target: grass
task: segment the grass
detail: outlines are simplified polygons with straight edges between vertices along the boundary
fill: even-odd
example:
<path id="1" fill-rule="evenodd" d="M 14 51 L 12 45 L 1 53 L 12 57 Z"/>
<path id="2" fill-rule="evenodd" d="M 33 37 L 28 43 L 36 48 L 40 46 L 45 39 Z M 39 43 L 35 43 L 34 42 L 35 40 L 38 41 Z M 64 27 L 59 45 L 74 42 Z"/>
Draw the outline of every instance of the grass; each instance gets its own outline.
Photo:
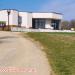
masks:
<path id="1" fill-rule="evenodd" d="M 29 32 L 31 33 L 27 33 L 30 37 L 35 39 L 35 41 L 39 41 L 44 47 L 44 51 L 46 52 L 49 62 L 52 68 L 56 75 L 75 75 L 75 33 L 41 33 Z"/>

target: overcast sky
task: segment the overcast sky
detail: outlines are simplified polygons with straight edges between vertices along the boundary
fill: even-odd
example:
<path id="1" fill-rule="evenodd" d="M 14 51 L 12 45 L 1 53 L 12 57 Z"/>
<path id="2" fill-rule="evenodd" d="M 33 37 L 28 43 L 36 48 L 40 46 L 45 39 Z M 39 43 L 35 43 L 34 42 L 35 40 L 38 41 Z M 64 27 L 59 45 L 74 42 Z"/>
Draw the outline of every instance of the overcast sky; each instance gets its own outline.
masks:
<path id="1" fill-rule="evenodd" d="M 38 12 L 36 11 L 40 12 L 53 12 L 62 13 L 64 15 L 64 19 L 67 20 L 75 19 L 75 0 L 0 0 L 0 9 L 16 9 L 22 11 L 23 11 Z"/>

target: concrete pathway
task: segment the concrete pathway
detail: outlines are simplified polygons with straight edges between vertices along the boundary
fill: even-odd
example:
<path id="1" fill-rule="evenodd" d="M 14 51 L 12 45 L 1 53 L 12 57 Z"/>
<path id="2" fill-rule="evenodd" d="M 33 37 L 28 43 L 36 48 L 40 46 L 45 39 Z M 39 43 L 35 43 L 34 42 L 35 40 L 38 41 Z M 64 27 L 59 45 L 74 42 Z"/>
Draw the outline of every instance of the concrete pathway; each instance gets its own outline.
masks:
<path id="1" fill-rule="evenodd" d="M 39 47 L 34 43 L 26 38 L 24 38 L 20 35 L 18 34 L 20 33 L 8 32 L 0 32 L 0 75 L 51 75 L 49 64 L 44 52 L 43 53 L 40 49 L 40 47 Z"/>

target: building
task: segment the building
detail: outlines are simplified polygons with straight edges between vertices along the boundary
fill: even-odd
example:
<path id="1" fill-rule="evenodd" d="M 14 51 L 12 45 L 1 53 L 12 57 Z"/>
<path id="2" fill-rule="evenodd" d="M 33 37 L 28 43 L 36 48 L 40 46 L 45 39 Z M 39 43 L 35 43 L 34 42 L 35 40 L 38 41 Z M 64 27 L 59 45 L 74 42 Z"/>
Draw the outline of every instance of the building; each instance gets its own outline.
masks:
<path id="1" fill-rule="evenodd" d="M 53 13 L 48 13 L 36 12 L 38 13 L 30 12 L 20 12 L 16 10 L 8 10 L 10 11 L 9 18 L 8 15 L 7 10 L 0 10 L 0 21 L 5 22 L 6 25 L 10 24 L 8 25 L 13 25 L 21 27 L 29 28 L 38 29 L 38 28 L 43 29 L 57 29 L 57 30 L 61 28 L 61 25 L 60 24 L 63 16 L 61 15 L 63 14 L 52 12 Z"/>

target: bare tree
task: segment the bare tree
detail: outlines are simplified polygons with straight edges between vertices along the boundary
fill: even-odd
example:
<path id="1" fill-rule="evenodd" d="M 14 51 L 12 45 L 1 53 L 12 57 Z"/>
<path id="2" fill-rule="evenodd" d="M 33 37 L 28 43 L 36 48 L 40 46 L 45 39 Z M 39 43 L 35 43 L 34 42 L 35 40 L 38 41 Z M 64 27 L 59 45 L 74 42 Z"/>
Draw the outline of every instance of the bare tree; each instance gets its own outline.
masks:
<path id="1" fill-rule="evenodd" d="M 67 30 L 70 29 L 69 22 L 70 21 L 63 21 L 61 24 L 61 29 L 64 29 L 62 30 L 67 29 Z"/>
<path id="2" fill-rule="evenodd" d="M 75 28 L 75 20 L 71 20 L 70 22 L 70 26 L 71 28 Z"/>

